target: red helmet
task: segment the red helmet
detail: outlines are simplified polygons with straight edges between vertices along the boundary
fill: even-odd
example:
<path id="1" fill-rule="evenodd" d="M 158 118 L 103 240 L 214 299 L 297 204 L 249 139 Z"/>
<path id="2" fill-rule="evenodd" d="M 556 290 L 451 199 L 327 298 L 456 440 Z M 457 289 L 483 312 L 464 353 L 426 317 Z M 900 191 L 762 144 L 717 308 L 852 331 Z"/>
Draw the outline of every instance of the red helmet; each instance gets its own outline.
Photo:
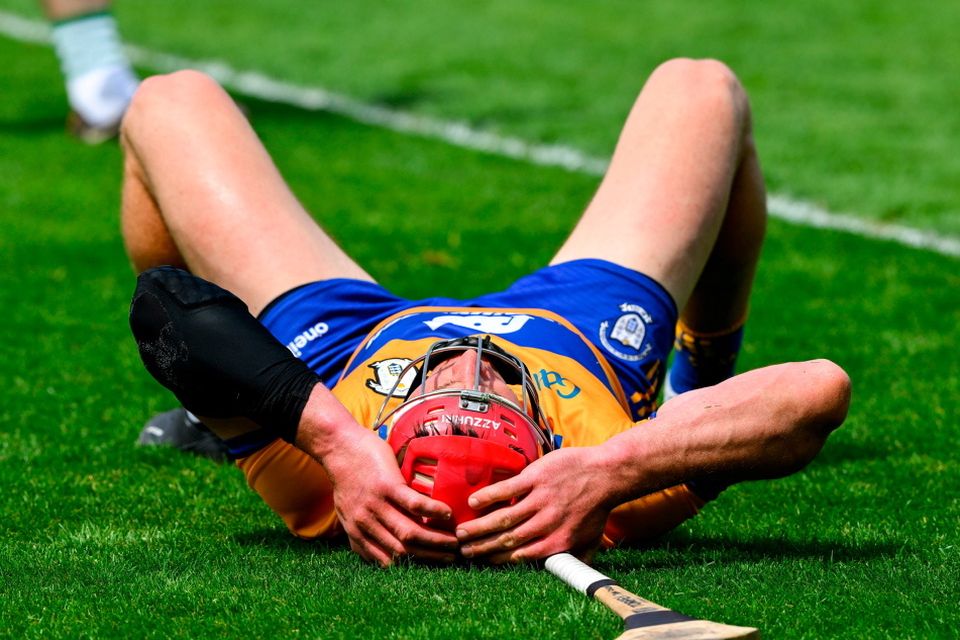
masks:
<path id="1" fill-rule="evenodd" d="M 479 359 L 486 357 L 508 384 L 519 385 L 523 394 L 522 407 L 504 397 L 479 390 L 479 369 L 472 389 L 443 389 L 411 397 L 381 420 L 378 415 L 377 425 L 397 456 L 403 476 L 411 487 L 450 506 L 454 515 L 450 522 L 430 524 L 449 528 L 483 514 L 468 507 L 467 497 L 479 489 L 517 474 L 527 465 L 554 448 L 552 434 L 540 409 L 535 385 L 526 368 L 519 359 L 491 343 L 489 337 L 471 337 L 437 342 L 429 348 L 426 354 L 409 365 L 407 369 L 423 364 L 409 389 L 416 389 L 431 367 L 468 349 L 477 349 Z"/>

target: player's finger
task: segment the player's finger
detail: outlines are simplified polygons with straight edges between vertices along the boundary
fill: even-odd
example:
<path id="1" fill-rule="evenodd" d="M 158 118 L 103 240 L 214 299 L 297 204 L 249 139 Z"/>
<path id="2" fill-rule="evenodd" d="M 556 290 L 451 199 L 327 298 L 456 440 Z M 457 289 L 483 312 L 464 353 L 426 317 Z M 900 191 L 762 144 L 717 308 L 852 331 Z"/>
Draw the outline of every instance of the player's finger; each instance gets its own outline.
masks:
<path id="1" fill-rule="evenodd" d="M 458 545 L 458 540 L 452 532 L 430 528 L 406 514 L 395 509 L 389 509 L 380 514 L 380 521 L 384 528 L 391 532 L 392 536 L 401 543 L 406 552 L 412 547 L 433 548 L 440 550 L 455 551 Z"/>
<path id="2" fill-rule="evenodd" d="M 484 555 L 484 559 L 492 564 L 518 563 L 540 560 L 560 552 L 569 552 L 589 564 L 600 545 L 600 539 L 577 543 L 570 531 L 558 530 L 549 526 L 549 521 L 533 518 L 524 524 L 522 530 L 518 530 L 515 539 L 526 541 L 520 544 L 511 544 L 504 549 L 489 551 Z"/>
<path id="3" fill-rule="evenodd" d="M 535 518 L 524 522 L 517 526 L 488 537 L 480 539 L 461 545 L 461 554 L 468 558 L 477 557 L 494 557 L 500 554 L 512 552 L 549 533 Z"/>
<path id="4" fill-rule="evenodd" d="M 388 566 L 392 563 L 394 558 L 404 555 L 407 551 L 403 544 L 376 518 L 357 521 L 356 525 L 359 531 L 358 540 L 371 555 L 383 566 Z"/>
<path id="5" fill-rule="evenodd" d="M 468 543 L 474 543 L 483 539 L 489 539 L 503 532 L 509 531 L 535 514 L 536 510 L 521 502 L 514 505 L 498 509 L 484 516 L 458 525 L 456 532 L 457 538 L 461 544 Z"/>
<path id="6" fill-rule="evenodd" d="M 399 507 L 413 515 L 444 520 L 449 520 L 452 516 L 452 510 L 447 504 L 430 498 L 405 485 L 395 485 L 390 494 L 390 500 Z"/>
<path id="7" fill-rule="evenodd" d="M 348 534 L 349 543 L 352 550 L 367 562 L 375 563 L 384 568 L 390 566 L 394 559 L 392 555 L 373 545 L 367 540 L 361 537 Z"/>
<path id="8" fill-rule="evenodd" d="M 522 496 L 529 492 L 532 488 L 531 480 L 521 475 L 510 478 L 481 489 L 471 495 L 468 500 L 468 504 L 472 509 L 481 510 L 502 502 L 506 502 L 514 498 Z"/>
<path id="9" fill-rule="evenodd" d="M 515 564 L 533 561 L 547 557 L 564 550 L 548 539 L 540 539 L 515 549 L 511 549 L 493 554 L 486 558 L 488 562 L 495 565 L 506 564 Z"/>

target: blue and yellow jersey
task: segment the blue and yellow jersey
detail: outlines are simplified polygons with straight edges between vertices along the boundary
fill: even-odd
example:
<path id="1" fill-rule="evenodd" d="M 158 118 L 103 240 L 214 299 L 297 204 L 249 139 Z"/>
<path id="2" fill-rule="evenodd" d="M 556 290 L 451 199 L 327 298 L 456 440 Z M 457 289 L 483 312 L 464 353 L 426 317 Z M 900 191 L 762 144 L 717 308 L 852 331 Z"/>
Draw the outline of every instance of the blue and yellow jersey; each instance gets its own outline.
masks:
<path id="1" fill-rule="evenodd" d="M 382 321 L 357 348 L 332 392 L 362 425 L 373 427 L 378 413 L 387 399 L 387 412 L 403 401 L 409 380 L 403 380 L 392 397 L 388 398 L 400 372 L 413 360 L 422 356 L 435 341 L 477 334 L 491 335 L 495 343 L 525 363 L 538 389 L 541 406 L 555 434 L 561 436 L 563 446 L 588 446 L 598 444 L 632 426 L 623 389 L 613 370 L 603 356 L 577 329 L 556 314 L 538 309 L 495 309 L 418 307 L 401 312 Z"/>
<path id="2" fill-rule="evenodd" d="M 315 370 L 360 424 L 372 428 L 385 399 L 387 412 L 401 403 L 412 380 L 401 380 L 392 398 L 391 392 L 402 369 L 437 341 L 479 334 L 491 336 L 494 343 L 524 361 L 539 390 L 541 408 L 564 447 L 597 445 L 642 422 L 654 409 L 664 362 L 672 340 L 676 311 L 667 293 L 638 274 L 623 274 L 614 267 L 589 260 L 550 267 L 521 281 L 503 293 L 478 299 L 473 306 L 456 306 L 456 301 L 425 301 L 429 306 L 414 306 L 371 283 L 352 281 L 324 281 L 301 287 L 283 297 L 264 314 L 263 322 L 292 352 Z M 332 487 L 320 463 L 281 439 L 236 461 L 250 484 L 296 535 L 307 539 L 341 534 L 333 502 Z M 703 502 L 684 484 L 630 501 L 611 512 L 604 535 L 604 545 L 650 540 L 695 514 Z M 540 298 L 546 304 L 545 292 L 562 313 L 513 306 L 505 301 Z M 585 299 L 583 291 L 602 292 L 609 300 Z M 584 269 L 598 267 L 601 278 L 589 279 Z M 550 283 L 533 286 L 538 277 L 550 277 Z M 561 275 L 569 272 L 567 287 Z"/>

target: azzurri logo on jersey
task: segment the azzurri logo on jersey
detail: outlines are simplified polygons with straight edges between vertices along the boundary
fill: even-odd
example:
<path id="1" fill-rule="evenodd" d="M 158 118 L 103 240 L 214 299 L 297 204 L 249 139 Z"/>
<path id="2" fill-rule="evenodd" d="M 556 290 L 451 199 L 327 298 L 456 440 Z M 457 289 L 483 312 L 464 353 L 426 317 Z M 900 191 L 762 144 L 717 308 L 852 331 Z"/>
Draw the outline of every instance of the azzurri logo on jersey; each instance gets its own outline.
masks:
<path id="1" fill-rule="evenodd" d="M 599 336 L 601 343 L 607 351 L 618 358 L 627 361 L 640 361 L 650 352 L 652 345 L 646 340 L 647 334 L 647 326 L 653 322 L 649 313 L 642 306 L 626 303 L 622 303 L 619 307 L 621 314 L 615 318 L 604 320 L 599 326 Z"/>

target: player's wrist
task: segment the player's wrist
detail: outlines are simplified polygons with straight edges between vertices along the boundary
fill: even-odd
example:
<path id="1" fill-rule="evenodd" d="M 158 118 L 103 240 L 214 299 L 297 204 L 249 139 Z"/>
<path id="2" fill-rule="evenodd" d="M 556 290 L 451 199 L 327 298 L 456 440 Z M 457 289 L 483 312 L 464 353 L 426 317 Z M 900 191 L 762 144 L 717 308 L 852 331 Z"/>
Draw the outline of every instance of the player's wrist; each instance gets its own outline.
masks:
<path id="1" fill-rule="evenodd" d="M 595 450 L 595 465 L 605 487 L 605 506 L 612 508 L 655 489 L 654 480 L 650 478 L 643 462 L 643 444 L 631 432 L 626 432 L 612 438 L 601 444 L 591 448 Z"/>
<path id="2" fill-rule="evenodd" d="M 373 435 L 370 430 L 362 427 L 348 411 L 324 385 L 319 383 L 314 386 L 304 407 L 296 433 L 294 444 L 326 466 L 335 462 L 337 452 L 352 450 L 355 443 L 368 435 Z"/>

